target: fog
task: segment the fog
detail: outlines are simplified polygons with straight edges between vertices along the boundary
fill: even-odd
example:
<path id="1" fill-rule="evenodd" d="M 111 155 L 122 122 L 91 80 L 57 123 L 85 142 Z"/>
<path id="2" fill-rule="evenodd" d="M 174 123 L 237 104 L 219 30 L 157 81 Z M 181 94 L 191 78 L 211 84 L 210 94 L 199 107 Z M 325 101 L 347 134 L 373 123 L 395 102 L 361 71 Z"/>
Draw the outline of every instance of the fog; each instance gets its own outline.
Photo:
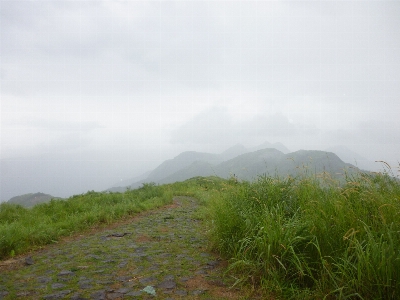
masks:
<path id="1" fill-rule="evenodd" d="M 123 180 L 138 176 L 186 150 L 220 153 L 236 143 L 251 147 L 267 142 L 281 142 L 292 151 L 303 149 L 325 150 L 332 147 L 343 146 L 371 161 L 383 160 L 396 167 L 400 158 L 400 1 L 78 1 L 4 1 L 0 2 L 1 129 L 0 202 L 23 193 L 43 192 L 63 197 L 92 190 L 104 190 Z"/>

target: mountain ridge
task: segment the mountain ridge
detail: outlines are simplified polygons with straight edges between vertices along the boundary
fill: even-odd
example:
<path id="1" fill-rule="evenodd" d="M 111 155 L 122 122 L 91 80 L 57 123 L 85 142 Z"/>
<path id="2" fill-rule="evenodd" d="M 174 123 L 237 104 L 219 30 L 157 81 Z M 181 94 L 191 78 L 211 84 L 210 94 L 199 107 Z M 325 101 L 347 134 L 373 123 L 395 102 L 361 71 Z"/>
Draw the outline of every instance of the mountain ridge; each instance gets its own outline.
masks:
<path id="1" fill-rule="evenodd" d="M 275 148 L 268 148 L 245 152 L 246 148 L 239 143 L 219 154 L 207 153 L 192 151 L 183 152 L 172 159 L 166 160 L 153 170 L 147 178 L 133 183 L 127 187 L 117 189 L 111 188 L 106 191 L 118 191 L 122 192 L 128 188 L 132 189 L 140 187 L 144 183 L 149 182 L 153 182 L 157 184 L 165 184 L 188 179 L 198 176 L 218 176 L 224 178 L 235 177 L 242 180 L 255 180 L 259 175 L 280 176 L 295 176 L 306 173 L 317 174 L 325 172 L 330 173 L 332 177 L 337 178 L 343 177 L 346 172 L 351 173 L 361 170 L 350 163 L 344 162 L 339 156 L 332 152 L 319 150 L 301 150 L 285 153 Z M 288 149 L 282 145 L 284 150 Z"/>
<path id="2" fill-rule="evenodd" d="M 211 153 L 192 151 L 186 151 L 182 152 L 171 159 L 167 159 L 154 169 L 134 178 L 122 180 L 104 191 L 109 192 L 123 192 L 129 189 L 133 189 L 138 188 L 145 183 L 153 182 L 157 184 L 162 184 L 171 183 L 188 179 L 199 176 L 218 176 L 224 178 L 228 178 L 233 176 L 241 180 L 252 180 L 261 175 L 276 176 L 295 176 L 299 174 L 307 172 L 313 174 L 325 172 L 331 173 L 335 177 L 342 176 L 346 169 L 349 173 L 360 169 L 342 158 L 347 152 L 347 158 L 358 154 L 340 146 L 342 156 L 326 150 L 301 150 L 290 152 L 282 143 L 273 143 L 266 142 L 258 146 L 247 148 L 241 144 L 236 144 L 220 153 Z M 48 195 L 46 199 L 38 202 L 50 201 L 51 198 L 58 198 L 47 194 L 44 195 Z M 258 149 L 265 145 L 273 145 L 278 148 L 270 147 Z M 32 206 L 33 200 L 28 200 L 27 205 Z M 13 197 L 14 198 L 23 197 L 30 194 Z"/>

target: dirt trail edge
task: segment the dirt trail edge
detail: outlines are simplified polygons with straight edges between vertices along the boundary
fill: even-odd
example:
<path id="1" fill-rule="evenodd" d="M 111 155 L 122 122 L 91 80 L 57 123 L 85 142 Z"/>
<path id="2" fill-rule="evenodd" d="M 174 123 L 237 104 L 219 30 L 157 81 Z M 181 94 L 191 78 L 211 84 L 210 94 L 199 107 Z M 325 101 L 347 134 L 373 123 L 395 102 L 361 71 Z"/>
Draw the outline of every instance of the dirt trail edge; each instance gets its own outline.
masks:
<path id="1" fill-rule="evenodd" d="M 18 268 L 2 268 L 0 276 L 0 299 L 91 299 L 95 300 L 110 299 L 245 299 L 248 298 L 236 290 L 229 289 L 229 285 L 222 277 L 224 263 L 215 255 L 207 252 L 206 245 L 207 241 L 203 233 L 204 227 L 201 220 L 197 220 L 194 215 L 198 207 L 197 200 L 189 197 L 175 197 L 173 205 L 149 212 L 127 223 L 109 228 L 78 239 L 60 243 L 39 252 L 34 252 L 31 257 L 25 258 Z"/>

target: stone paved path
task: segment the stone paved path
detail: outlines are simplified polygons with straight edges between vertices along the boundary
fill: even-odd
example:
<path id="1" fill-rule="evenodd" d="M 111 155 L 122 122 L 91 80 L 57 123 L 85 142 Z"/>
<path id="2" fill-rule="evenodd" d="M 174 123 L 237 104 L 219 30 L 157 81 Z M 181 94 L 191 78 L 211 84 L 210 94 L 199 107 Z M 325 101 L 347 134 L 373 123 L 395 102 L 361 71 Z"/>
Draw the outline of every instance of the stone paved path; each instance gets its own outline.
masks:
<path id="1" fill-rule="evenodd" d="M 0 299 L 91 299 L 96 300 L 109 299 L 238 299 L 238 292 L 229 289 L 221 276 L 221 261 L 206 250 L 206 241 L 202 231 L 202 221 L 196 219 L 194 213 L 198 207 L 195 199 L 187 197 L 175 197 L 173 205 L 146 214 L 126 224 L 67 242 L 62 242 L 43 251 L 32 253 L 30 260 L 25 258 L 19 267 L 0 269 Z"/>

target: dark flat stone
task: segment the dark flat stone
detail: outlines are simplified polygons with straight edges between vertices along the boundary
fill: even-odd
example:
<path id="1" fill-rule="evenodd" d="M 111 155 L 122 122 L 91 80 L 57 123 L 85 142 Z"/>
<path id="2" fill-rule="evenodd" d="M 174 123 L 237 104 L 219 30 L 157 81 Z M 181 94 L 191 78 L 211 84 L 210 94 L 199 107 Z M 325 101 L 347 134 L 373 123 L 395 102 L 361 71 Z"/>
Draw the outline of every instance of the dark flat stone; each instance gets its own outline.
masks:
<path id="1" fill-rule="evenodd" d="M 175 276 L 173 275 L 166 275 L 164 278 L 164 280 L 174 280 L 175 278 Z"/>
<path id="2" fill-rule="evenodd" d="M 176 286 L 176 282 L 172 280 L 166 280 L 157 285 L 158 288 L 167 289 L 174 289 Z"/>
<path id="3" fill-rule="evenodd" d="M 121 282 L 125 282 L 130 280 L 131 278 L 131 276 L 120 276 L 115 279 Z"/>
<path id="4" fill-rule="evenodd" d="M 191 277 L 183 277 L 179 279 L 183 282 L 184 282 L 188 281 L 190 278 Z"/>
<path id="5" fill-rule="evenodd" d="M 146 250 L 147 250 L 148 247 L 145 247 L 144 246 L 136 248 L 136 252 L 142 252 Z"/>
<path id="6" fill-rule="evenodd" d="M 64 299 L 70 292 L 71 294 L 71 290 L 63 290 L 65 291 L 60 291 L 60 292 L 48 295 L 43 296 L 43 299 L 47 300 Z"/>
<path id="7" fill-rule="evenodd" d="M 89 299 L 96 300 L 106 300 L 106 294 L 105 290 L 101 290 L 103 291 L 98 291 L 91 294 L 90 296 L 91 298 Z"/>
<path id="8" fill-rule="evenodd" d="M 116 237 L 118 238 L 123 237 L 127 235 L 131 235 L 133 233 L 129 232 L 124 232 L 122 233 L 113 233 L 106 236 L 109 237 Z"/>
<path id="9" fill-rule="evenodd" d="M 86 298 L 79 294 L 76 294 L 74 295 L 69 299 L 74 300 L 88 300 L 88 298 Z"/>
<path id="10" fill-rule="evenodd" d="M 92 281 L 93 280 L 86 278 L 88 277 L 82 276 L 80 278 L 79 276 L 79 281 L 86 281 L 84 282 L 88 281 Z"/>
<path id="11" fill-rule="evenodd" d="M 26 258 L 25 259 L 25 264 L 28 265 L 33 265 L 34 263 L 33 259 L 31 258 L 33 257 L 28 257 Z"/>
<path id="12" fill-rule="evenodd" d="M 69 270 L 64 270 L 62 271 L 56 275 L 60 276 L 69 276 L 74 275 L 74 272 L 73 272 Z"/>
<path id="13" fill-rule="evenodd" d="M 19 297 L 21 298 L 26 297 L 30 295 L 30 292 L 28 291 L 22 291 L 24 292 L 20 292 L 16 294 L 18 298 Z M 0 296 L 1 298 L 1 293 Z"/>
<path id="14" fill-rule="evenodd" d="M 115 291 L 116 293 L 125 294 L 129 293 L 131 290 L 127 288 L 121 288 Z"/>
<path id="15" fill-rule="evenodd" d="M 169 253 L 162 253 L 158 255 L 158 257 L 167 258 L 165 257 L 170 257 L 173 255 Z"/>
<path id="16" fill-rule="evenodd" d="M 155 282 L 156 280 L 156 278 L 154 277 L 147 277 L 139 279 L 139 282 L 145 285 L 149 284 L 147 283 Z"/>
<path id="17" fill-rule="evenodd" d="M 217 261 L 211 261 L 207 262 L 207 265 L 210 266 L 214 267 L 218 265 L 220 263 Z"/>
<path id="18" fill-rule="evenodd" d="M 71 276 L 60 276 L 58 279 L 58 281 L 66 282 L 71 281 L 73 277 Z"/>
<path id="19" fill-rule="evenodd" d="M 175 294 L 179 295 L 180 296 L 187 296 L 188 294 L 189 293 L 185 290 L 178 290 L 174 292 L 176 293 Z"/>
<path id="20" fill-rule="evenodd" d="M 140 253 L 134 253 L 130 256 L 135 257 L 143 258 L 148 256 L 148 254 L 146 253 L 142 253 L 138 252 Z"/>
<path id="21" fill-rule="evenodd" d="M 51 288 L 54 289 L 59 289 L 65 287 L 65 284 L 59 283 L 55 283 L 51 285 Z"/>
<path id="22" fill-rule="evenodd" d="M 114 281 L 110 280 L 97 280 L 96 283 L 100 285 L 109 285 L 115 283 Z"/>
<path id="23" fill-rule="evenodd" d="M 80 283 L 79 286 L 80 289 L 90 289 L 94 286 L 92 284 L 88 283 Z"/>
<path id="24" fill-rule="evenodd" d="M 91 254 L 87 255 L 88 258 L 92 258 L 98 260 L 100 260 L 102 258 L 98 255 Z"/>
<path id="25" fill-rule="evenodd" d="M 135 291 L 133 292 L 128 293 L 125 295 L 130 296 L 134 296 L 134 297 L 142 295 L 144 293 L 141 291 Z"/>
<path id="26" fill-rule="evenodd" d="M 107 299 L 111 299 L 111 300 L 123 297 L 123 294 L 114 292 L 115 293 L 111 293 L 107 294 Z"/>
<path id="27" fill-rule="evenodd" d="M 127 281 L 129 282 L 124 282 L 124 286 L 130 288 L 134 287 L 138 285 L 138 283 L 133 281 Z"/>
<path id="28" fill-rule="evenodd" d="M 51 281 L 52 279 L 50 277 L 46 277 L 42 276 L 40 277 L 38 277 L 37 280 L 39 283 L 47 283 Z"/>
<path id="29" fill-rule="evenodd" d="M 108 264 L 111 263 L 115 263 L 116 261 L 112 259 L 109 259 L 101 262 L 106 263 Z"/>

